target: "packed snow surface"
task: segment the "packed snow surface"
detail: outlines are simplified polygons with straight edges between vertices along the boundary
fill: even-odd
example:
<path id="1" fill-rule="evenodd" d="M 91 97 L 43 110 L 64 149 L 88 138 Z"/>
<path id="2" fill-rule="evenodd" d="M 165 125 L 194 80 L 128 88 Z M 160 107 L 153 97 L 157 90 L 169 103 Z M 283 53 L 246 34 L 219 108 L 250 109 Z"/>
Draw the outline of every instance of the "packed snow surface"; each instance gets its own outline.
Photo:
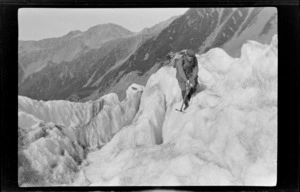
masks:
<path id="1" fill-rule="evenodd" d="M 199 69 L 198 80 L 201 85 L 201 90 L 192 97 L 189 108 L 183 113 L 176 111 L 182 104 L 181 92 L 175 77 L 176 71 L 171 65 L 163 67 L 150 77 L 145 88 L 134 85 L 136 90 L 128 103 L 135 103 L 125 107 L 125 114 L 131 113 L 129 120 L 118 123 L 123 116 L 116 112 L 109 113 L 116 118 L 100 119 L 111 115 L 105 115 L 99 112 L 94 124 L 89 129 L 88 122 L 96 118 L 91 111 L 98 101 L 84 104 L 75 104 L 63 101 L 40 102 L 31 100 L 23 97 L 19 97 L 19 127 L 30 127 L 31 139 L 26 138 L 29 143 L 23 152 L 36 170 L 47 167 L 53 178 L 60 178 L 64 170 L 73 170 L 74 177 L 68 179 L 72 185 L 89 185 L 93 186 L 126 185 L 253 185 L 275 186 L 277 181 L 277 36 L 274 36 L 270 45 L 265 45 L 250 41 L 243 45 L 240 58 L 233 58 L 221 49 L 217 48 L 212 49 L 205 54 L 197 56 Z M 110 94 L 102 98 L 110 108 L 122 105 Z M 81 146 L 90 147 L 96 150 L 90 150 L 78 158 L 74 158 L 86 150 Z M 57 132 L 46 135 L 35 133 L 41 129 L 50 132 Z M 81 131 L 85 133 L 84 142 L 80 140 Z M 81 161 L 70 163 L 71 159 L 80 159 Z M 40 120 L 50 123 L 41 126 Z M 75 168 L 64 168 L 73 164 Z M 44 128 L 48 126 L 53 129 Z"/>

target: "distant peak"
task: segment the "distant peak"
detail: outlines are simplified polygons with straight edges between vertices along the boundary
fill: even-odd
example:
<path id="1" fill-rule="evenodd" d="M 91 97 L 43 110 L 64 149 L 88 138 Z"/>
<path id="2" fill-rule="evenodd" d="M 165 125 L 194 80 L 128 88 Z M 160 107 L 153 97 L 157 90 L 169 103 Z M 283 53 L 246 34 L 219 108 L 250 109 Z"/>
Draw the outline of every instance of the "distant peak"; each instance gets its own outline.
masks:
<path id="1" fill-rule="evenodd" d="M 79 30 L 73 30 L 75 31 L 70 31 L 67 35 L 67 36 L 74 35 L 81 33 L 83 32 Z"/>
<path id="2" fill-rule="evenodd" d="M 90 31 L 105 29 L 116 28 L 128 31 L 132 33 L 131 31 L 127 29 L 122 26 L 112 23 L 108 23 L 104 24 L 99 24 L 92 27 L 87 30 Z"/>

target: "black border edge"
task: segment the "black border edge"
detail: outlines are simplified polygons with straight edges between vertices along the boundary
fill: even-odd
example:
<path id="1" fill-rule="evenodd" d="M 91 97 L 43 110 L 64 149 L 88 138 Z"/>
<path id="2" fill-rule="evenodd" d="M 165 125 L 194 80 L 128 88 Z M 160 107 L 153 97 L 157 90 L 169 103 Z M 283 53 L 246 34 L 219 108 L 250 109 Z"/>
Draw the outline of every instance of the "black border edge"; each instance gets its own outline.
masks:
<path id="1" fill-rule="evenodd" d="M 201 2 L 191 1 L 186 2 L 172 1 L 166 1 L 161 3 L 133 2 L 123 0 L 121 1 L 105 2 L 68 0 L 60 1 L 2 1 L 0 8 L 1 30 L 0 34 L 1 38 L 0 57 L 1 102 L 1 190 L 6 191 L 91 191 L 116 190 L 133 191 L 160 189 L 185 190 L 192 191 L 196 190 L 207 191 L 275 191 L 280 190 L 295 191 L 299 191 L 299 119 L 299 94 L 300 90 L 299 63 L 299 2 L 295 1 L 206 1 Z M 277 185 L 274 187 L 169 187 L 157 187 L 155 186 L 139 187 L 51 187 L 19 188 L 17 182 L 17 131 L 15 128 L 17 125 L 17 118 L 16 111 L 18 110 L 17 101 L 17 83 L 18 33 L 18 8 L 40 8 L 44 7 L 51 8 L 91 8 L 95 7 L 99 8 L 104 7 L 159 7 L 232 7 L 276 7 L 278 11 L 278 37 L 279 41 L 278 46 L 279 50 L 278 83 L 278 170 Z"/>

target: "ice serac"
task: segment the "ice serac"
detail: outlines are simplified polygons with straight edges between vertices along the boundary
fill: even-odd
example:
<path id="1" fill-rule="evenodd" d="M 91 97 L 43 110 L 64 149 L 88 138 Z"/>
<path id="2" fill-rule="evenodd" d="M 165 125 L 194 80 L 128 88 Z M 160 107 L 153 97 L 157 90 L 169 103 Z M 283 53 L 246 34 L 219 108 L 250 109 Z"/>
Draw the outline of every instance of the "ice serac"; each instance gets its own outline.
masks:
<path id="1" fill-rule="evenodd" d="M 84 165 L 84 160 L 87 152 L 94 149 L 102 147 L 106 143 L 123 127 L 131 123 L 139 108 L 141 95 L 144 87 L 134 84 L 127 89 L 127 98 L 120 103 L 116 94 L 109 94 L 102 97 L 96 101 L 91 101 L 84 103 L 78 103 L 66 101 L 38 101 L 28 98 L 20 96 L 18 97 L 19 110 L 18 115 L 19 119 L 18 123 L 19 129 L 19 185 L 61 185 L 71 183 L 77 175 L 78 170 L 80 170 L 79 165 Z"/>
<path id="2" fill-rule="evenodd" d="M 91 185 L 169 185 L 251 185 L 275 186 L 277 181 L 277 68 L 278 64 L 277 57 L 277 35 L 275 35 L 270 45 L 264 45 L 250 40 L 242 46 L 240 58 L 232 58 L 220 48 L 212 49 L 205 54 L 197 56 L 199 68 L 198 79 L 203 88 L 201 92 L 197 93 L 190 101 L 190 107 L 183 114 L 174 109 L 180 108 L 182 100 L 179 87 L 175 76 L 176 70 L 170 66 L 163 67 L 150 77 L 143 93 L 139 110 L 132 124 L 124 128 L 113 137 L 111 141 L 99 150 L 89 153 L 87 157 L 88 166 L 83 168 L 82 173 Z"/>

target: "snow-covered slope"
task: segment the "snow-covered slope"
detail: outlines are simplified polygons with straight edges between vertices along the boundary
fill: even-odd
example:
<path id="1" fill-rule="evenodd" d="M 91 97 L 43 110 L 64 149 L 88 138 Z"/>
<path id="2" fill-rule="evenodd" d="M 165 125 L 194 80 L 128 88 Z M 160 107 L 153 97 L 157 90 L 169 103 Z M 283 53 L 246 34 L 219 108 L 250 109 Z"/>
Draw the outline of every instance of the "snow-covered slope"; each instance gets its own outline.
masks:
<path id="1" fill-rule="evenodd" d="M 22 153 L 18 156 L 25 159 L 19 169 L 19 176 L 23 175 L 19 181 L 26 183 L 33 183 L 33 179 L 29 182 L 24 175 L 36 171 L 35 175 L 43 175 L 43 180 L 38 182 L 43 185 L 53 184 L 92 185 L 193 185 L 262 185 L 271 186 L 276 185 L 277 177 L 277 47 L 277 36 L 274 36 L 270 45 L 264 45 L 253 41 L 249 41 L 243 45 L 240 58 L 232 58 L 220 48 L 212 49 L 205 54 L 197 56 L 199 67 L 198 80 L 202 88 L 190 101 L 190 106 L 184 114 L 174 110 L 181 107 L 182 100 L 179 86 L 175 77 L 176 70 L 170 66 L 164 66 L 150 77 L 141 95 L 142 87 L 135 85 L 129 89 L 133 96 L 121 103 L 127 103 L 124 114 L 118 113 L 120 104 L 114 100 L 114 96 L 110 94 L 102 98 L 107 104 L 96 116 L 91 112 L 94 105 L 97 112 L 101 109 L 99 101 L 84 104 L 74 104 L 66 102 L 61 102 L 59 107 L 55 107 L 55 102 L 35 102 L 19 96 L 19 127 L 31 126 L 31 134 L 20 131 L 24 136 L 19 139 L 24 143 Z M 129 111 L 130 115 L 130 120 L 117 124 Z M 56 123 L 37 124 L 39 120 Z M 118 131 L 112 131 L 114 123 L 118 125 Z M 106 140 L 101 138 L 103 134 L 109 134 Z M 95 124 L 86 122 L 91 118 Z M 135 107 L 134 111 L 130 112 L 130 107 Z M 39 134 L 33 130 L 42 130 Z M 32 109 L 31 105 L 40 106 Z M 86 150 L 85 146 L 94 150 Z M 30 165 L 32 169 L 24 169 Z M 114 136 L 110 132 L 117 132 Z M 52 117 L 55 112 L 57 117 Z"/>
<path id="2" fill-rule="evenodd" d="M 174 110 L 181 105 L 180 91 L 175 76 L 175 69 L 169 66 L 161 68 L 158 72 L 150 77 L 142 95 L 140 109 L 132 124 L 124 128 L 106 145 L 100 150 L 88 154 L 87 158 L 89 165 L 82 170 L 92 185 L 268 185 L 276 185 L 277 147 L 277 38 L 275 35 L 271 45 L 264 45 L 250 41 L 242 47 L 242 56 L 238 59 L 232 58 L 220 49 L 212 49 L 207 53 L 198 57 L 199 65 L 199 82 L 207 87 L 191 99 L 191 104 L 185 114 Z"/>

